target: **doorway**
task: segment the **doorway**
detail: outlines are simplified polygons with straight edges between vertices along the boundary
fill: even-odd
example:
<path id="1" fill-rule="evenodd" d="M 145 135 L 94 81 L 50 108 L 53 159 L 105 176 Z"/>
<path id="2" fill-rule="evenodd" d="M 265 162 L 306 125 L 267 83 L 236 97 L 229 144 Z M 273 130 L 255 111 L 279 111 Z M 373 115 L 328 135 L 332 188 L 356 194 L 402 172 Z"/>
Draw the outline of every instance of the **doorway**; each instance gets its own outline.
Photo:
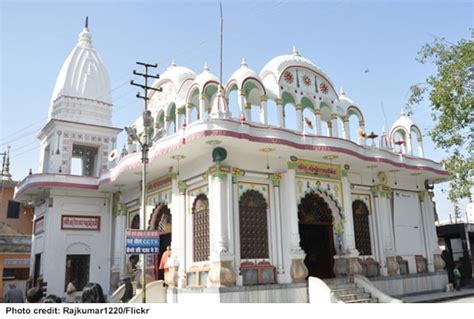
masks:
<path id="1" fill-rule="evenodd" d="M 75 279 L 77 291 L 82 291 L 84 287 L 89 281 L 90 255 L 66 255 L 66 274 L 64 290 L 65 292 L 69 282 Z"/>
<path id="2" fill-rule="evenodd" d="M 320 278 L 334 278 L 334 272 L 333 270 L 335 250 L 333 234 L 333 216 L 331 210 L 325 200 L 318 193 L 312 192 L 304 197 L 298 207 L 299 228 L 300 238 L 300 246 L 306 254 L 304 262 L 308 270 L 308 275 Z"/>
<path id="3" fill-rule="evenodd" d="M 164 270 L 161 264 L 162 257 L 167 248 L 167 246 L 171 246 L 171 241 L 172 237 L 171 233 L 172 225 L 172 216 L 169 208 L 166 203 L 160 203 L 156 205 L 156 206 L 150 218 L 149 227 L 150 230 L 158 230 L 160 234 L 160 253 L 154 256 L 154 276 L 156 280 L 164 280 Z"/>

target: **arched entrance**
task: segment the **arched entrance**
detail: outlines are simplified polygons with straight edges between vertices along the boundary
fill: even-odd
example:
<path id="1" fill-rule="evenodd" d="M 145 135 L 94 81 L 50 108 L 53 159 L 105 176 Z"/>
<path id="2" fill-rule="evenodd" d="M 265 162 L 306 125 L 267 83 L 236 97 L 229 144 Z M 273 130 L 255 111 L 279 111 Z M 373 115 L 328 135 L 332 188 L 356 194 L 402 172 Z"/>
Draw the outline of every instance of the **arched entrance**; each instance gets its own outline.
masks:
<path id="1" fill-rule="evenodd" d="M 298 207 L 299 230 L 300 236 L 300 246 L 306 252 L 305 264 L 308 269 L 309 275 L 320 278 L 334 278 L 333 266 L 335 251 L 333 233 L 333 214 L 328 204 L 317 192 L 312 192 L 303 197 Z"/>
<path id="2" fill-rule="evenodd" d="M 169 209 L 167 205 L 163 203 L 156 204 L 156 206 L 150 218 L 149 225 L 149 230 L 159 230 L 160 234 L 160 253 L 157 255 L 155 255 L 154 268 L 155 275 L 155 279 L 160 280 L 164 280 L 164 270 L 159 268 L 162 256 L 165 251 L 167 246 L 171 245 L 171 227 L 172 217 Z"/>

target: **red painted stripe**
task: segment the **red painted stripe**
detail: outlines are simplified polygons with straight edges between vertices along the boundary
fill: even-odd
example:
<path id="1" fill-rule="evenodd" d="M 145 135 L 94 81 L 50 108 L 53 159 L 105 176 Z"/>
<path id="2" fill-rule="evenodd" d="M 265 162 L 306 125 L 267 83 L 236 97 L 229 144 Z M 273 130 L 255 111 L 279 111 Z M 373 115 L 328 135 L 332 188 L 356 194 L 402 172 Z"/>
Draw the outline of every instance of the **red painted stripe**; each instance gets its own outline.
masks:
<path id="1" fill-rule="evenodd" d="M 307 150 L 336 152 L 346 154 L 368 162 L 385 163 L 398 167 L 415 170 L 424 171 L 430 171 L 442 175 L 447 176 L 448 172 L 444 170 L 439 170 L 431 167 L 411 165 L 390 160 L 385 158 L 366 156 L 345 148 L 334 146 L 326 146 L 302 144 L 286 140 L 281 138 L 263 137 L 256 137 L 246 133 L 239 133 L 234 131 L 222 130 L 208 130 L 200 132 L 194 133 L 185 138 L 179 138 L 178 142 L 170 146 L 157 150 L 150 159 L 150 164 L 156 158 L 179 148 L 180 145 L 209 136 L 226 136 L 241 139 L 245 139 L 254 142 L 283 145 L 299 149 Z M 120 168 L 117 176 L 130 169 L 137 166 L 137 163 L 132 163 Z M 100 186 L 114 181 L 116 177 L 112 178 L 110 177 L 99 182 Z M 329 139 L 343 140 L 346 142 L 351 143 L 361 148 L 361 146 L 351 141 L 334 137 L 323 137 Z M 270 128 L 276 130 L 281 130 L 296 135 L 301 136 L 303 135 L 279 128 Z M 428 159 L 421 159 L 436 164 L 438 163 Z M 388 153 L 393 156 L 391 151 L 381 150 Z M 246 124 L 252 127 L 260 128 L 262 127 Z M 407 158 L 415 158 L 411 157 L 403 155 Z M 234 122 L 233 120 L 223 120 Z"/>

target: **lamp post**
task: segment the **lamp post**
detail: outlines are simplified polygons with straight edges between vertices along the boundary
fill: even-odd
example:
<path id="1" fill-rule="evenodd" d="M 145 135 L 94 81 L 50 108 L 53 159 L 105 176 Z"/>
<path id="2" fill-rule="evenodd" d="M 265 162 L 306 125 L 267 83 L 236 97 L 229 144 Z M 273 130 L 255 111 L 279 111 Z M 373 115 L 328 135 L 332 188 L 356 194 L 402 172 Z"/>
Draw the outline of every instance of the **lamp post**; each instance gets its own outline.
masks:
<path id="1" fill-rule="evenodd" d="M 132 74 L 144 77 L 145 81 L 145 85 L 137 84 L 132 80 L 129 84 L 142 88 L 144 91 L 144 97 L 137 93 L 136 97 L 144 100 L 145 111 L 142 113 L 143 123 L 143 131 L 141 137 L 139 136 L 135 127 L 125 127 L 125 130 L 130 139 L 138 143 L 141 147 L 142 157 L 141 156 L 142 166 L 142 178 L 141 201 L 142 205 L 140 213 L 141 230 L 146 230 L 146 218 L 145 214 L 146 204 L 146 179 L 149 149 L 153 144 L 156 141 L 163 136 L 165 132 L 163 128 L 159 128 L 155 133 L 154 121 L 150 110 L 148 110 L 148 90 L 152 90 L 161 92 L 161 88 L 148 87 L 148 78 L 153 78 L 158 79 L 160 75 L 152 75 L 148 74 L 148 67 L 156 68 L 157 64 L 149 64 L 141 62 L 135 62 L 139 65 L 143 65 L 145 72 L 143 73 L 139 73 L 134 70 Z M 142 269 L 141 273 L 142 291 L 142 302 L 146 304 L 146 255 L 142 252 L 141 257 Z"/>

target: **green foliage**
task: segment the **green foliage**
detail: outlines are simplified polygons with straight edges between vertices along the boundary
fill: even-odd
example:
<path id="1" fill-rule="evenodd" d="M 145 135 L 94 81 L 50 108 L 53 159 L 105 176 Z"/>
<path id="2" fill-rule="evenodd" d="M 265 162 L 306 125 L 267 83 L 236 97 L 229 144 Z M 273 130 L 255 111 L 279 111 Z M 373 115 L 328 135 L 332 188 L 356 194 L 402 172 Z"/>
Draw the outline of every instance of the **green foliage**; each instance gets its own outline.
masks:
<path id="1" fill-rule="evenodd" d="M 427 98 L 431 104 L 432 116 L 435 126 L 429 133 L 437 148 L 444 149 L 448 155 L 442 162 L 450 174 L 451 181 L 448 196 L 451 201 L 455 202 L 462 198 L 472 198 L 471 190 L 474 185 L 473 181 L 474 163 L 473 157 L 474 149 L 474 42 L 472 38 L 467 40 L 463 39 L 453 44 L 441 38 L 423 46 L 418 54 L 417 61 L 423 64 L 432 63 L 436 68 L 436 73 L 428 77 L 425 82 L 413 85 L 410 89 L 411 93 L 407 104 L 409 112 L 412 113 L 411 106 L 418 104 Z"/>

